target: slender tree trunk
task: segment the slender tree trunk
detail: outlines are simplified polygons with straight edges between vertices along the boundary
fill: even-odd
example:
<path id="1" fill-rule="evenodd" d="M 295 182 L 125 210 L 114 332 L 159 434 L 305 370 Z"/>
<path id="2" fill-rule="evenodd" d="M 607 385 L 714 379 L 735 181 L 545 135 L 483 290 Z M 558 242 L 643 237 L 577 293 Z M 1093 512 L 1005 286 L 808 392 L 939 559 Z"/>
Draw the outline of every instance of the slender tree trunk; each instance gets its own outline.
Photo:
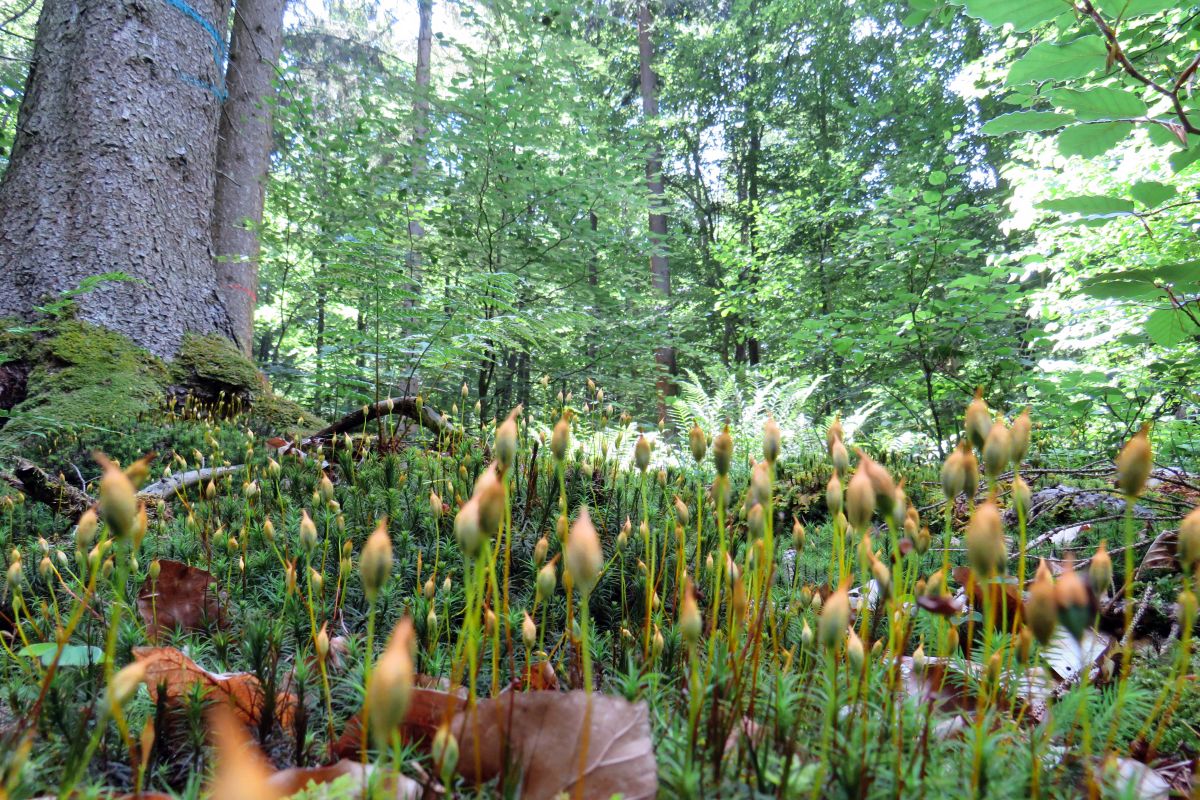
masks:
<path id="1" fill-rule="evenodd" d="M 652 286 L 662 299 L 661 309 L 665 314 L 670 303 L 671 283 L 669 265 L 665 253 L 667 228 L 666 215 L 662 213 L 665 193 L 662 178 L 662 160 L 661 147 L 655 142 L 648 155 L 646 167 L 647 183 L 651 203 L 648 223 L 652 252 L 650 257 Z M 657 77 L 653 70 L 654 49 L 651 37 L 652 18 L 647 0 L 639 2 L 638 23 L 639 73 L 644 117 L 649 121 L 658 118 Z M 657 387 L 660 400 L 660 414 L 665 412 L 665 397 L 673 394 L 677 390 L 672 377 L 677 373 L 675 348 L 668 343 L 655 349 L 655 358 L 659 368 Z"/>
<path id="2" fill-rule="evenodd" d="M 77 287 L 89 277 L 120 270 L 136 280 L 103 285 L 77 298 L 80 319 L 120 332 L 159 356 L 172 357 L 187 331 L 233 334 L 229 316 L 218 292 L 212 266 L 210 228 L 213 205 L 218 115 L 224 93 L 223 72 L 226 50 L 223 32 L 228 9 L 226 0 L 194 0 L 187 13 L 167 2 L 119 2 L 115 0 L 44 0 L 11 160 L 0 189 L 0 315 L 30 316 L 35 305 Z"/>
<path id="3" fill-rule="evenodd" d="M 592 256 L 588 264 L 588 284 L 591 290 L 591 302 L 595 305 L 597 298 L 599 267 L 598 258 L 600 249 L 594 248 Z M 599 335 L 588 336 L 587 351 L 587 356 L 590 362 L 594 362 L 598 351 L 597 343 Z M 594 240 L 598 227 L 598 215 L 593 211 L 589 211 L 589 221 Z"/>
<path id="4" fill-rule="evenodd" d="M 427 166 L 427 159 L 424 151 L 425 141 L 428 135 L 429 95 L 431 83 L 432 26 L 433 0 L 418 0 L 419 25 L 417 55 L 415 70 L 415 94 L 413 104 L 414 123 L 413 136 L 414 155 L 411 168 L 412 184 L 419 192 L 421 178 Z M 418 217 L 411 216 L 408 228 L 413 247 L 409 251 L 407 260 L 410 280 L 414 292 L 420 288 L 420 255 L 415 246 L 424 236 L 425 232 Z"/>
<path id="5" fill-rule="evenodd" d="M 233 325 L 235 340 L 249 356 L 253 341 L 253 321 L 258 289 L 259 227 L 262 221 L 265 187 L 271 147 L 272 79 L 281 48 L 285 0 L 239 0 L 235 6 L 226 79 L 228 94 L 221 116 L 218 141 L 216 183 L 212 233 L 218 287 Z"/>
<path id="6" fill-rule="evenodd" d="M 757 241 L 759 202 L 759 165 L 761 146 L 761 125 L 752 122 L 749 147 L 747 158 L 747 204 L 745 220 L 745 241 L 750 257 L 748 268 L 748 285 L 757 286 L 759 278 Z M 751 366 L 758 366 L 760 359 L 760 343 L 751 325 L 746 333 L 747 359 Z"/>
<path id="7" fill-rule="evenodd" d="M 322 387 L 327 385 L 327 378 L 324 373 L 324 355 L 326 347 L 326 318 L 327 292 L 324 286 L 319 286 L 316 291 L 316 299 L 317 319 L 315 335 L 315 369 L 316 389 L 314 393 L 314 398 L 318 414 L 322 413 L 324 396 Z"/>

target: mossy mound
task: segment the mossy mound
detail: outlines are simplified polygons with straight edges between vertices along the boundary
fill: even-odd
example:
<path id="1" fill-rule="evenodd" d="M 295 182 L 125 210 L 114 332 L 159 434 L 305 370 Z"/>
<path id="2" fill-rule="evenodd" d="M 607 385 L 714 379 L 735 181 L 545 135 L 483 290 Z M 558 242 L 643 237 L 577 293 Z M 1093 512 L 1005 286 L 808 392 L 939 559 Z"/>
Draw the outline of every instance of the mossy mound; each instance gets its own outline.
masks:
<path id="1" fill-rule="evenodd" d="M 127 429 L 149 412 L 163 408 L 166 403 L 189 395 L 201 402 L 214 405 L 224 399 L 228 411 L 248 411 L 249 426 L 261 433 L 293 433 L 318 428 L 324 423 L 289 400 L 276 396 L 252 363 L 228 341 L 216 335 L 186 337 L 177 358 L 167 364 L 119 334 L 76 320 L 62 320 L 40 334 L 10 333 L 0 334 L 0 367 L 25 375 L 24 385 L 13 391 L 7 423 L 0 426 L 0 453 L 14 451 L 35 437 L 46 438 L 68 431 L 85 436 L 89 430 L 110 432 Z"/>
<path id="2" fill-rule="evenodd" d="M 6 362 L 24 364 L 28 370 L 23 399 L 10 410 L 11 418 L 1 430 L 5 442 L 16 446 L 33 436 L 49 436 L 62 431 L 84 431 L 90 428 L 108 429 L 113 426 L 124 427 L 161 403 L 169 374 L 163 362 L 119 334 L 75 320 L 63 320 L 47 336 L 15 335 L 1 343 Z"/>
<path id="3" fill-rule="evenodd" d="M 228 340 L 216 334 L 201 335 L 189 334 L 184 339 L 179 352 L 170 365 L 172 383 L 171 393 L 177 397 L 188 394 L 207 404 L 235 403 L 238 408 L 248 408 L 251 427 L 261 432 L 278 433 L 294 433 L 317 429 L 325 423 L 293 402 L 275 394 L 256 367 Z"/>
<path id="4" fill-rule="evenodd" d="M 170 365 L 171 381 L 179 387 L 188 390 L 205 402 L 215 402 L 220 394 L 248 402 L 260 391 L 263 381 L 255 366 L 228 340 L 215 334 L 204 335 L 186 334 L 175 358 Z"/>

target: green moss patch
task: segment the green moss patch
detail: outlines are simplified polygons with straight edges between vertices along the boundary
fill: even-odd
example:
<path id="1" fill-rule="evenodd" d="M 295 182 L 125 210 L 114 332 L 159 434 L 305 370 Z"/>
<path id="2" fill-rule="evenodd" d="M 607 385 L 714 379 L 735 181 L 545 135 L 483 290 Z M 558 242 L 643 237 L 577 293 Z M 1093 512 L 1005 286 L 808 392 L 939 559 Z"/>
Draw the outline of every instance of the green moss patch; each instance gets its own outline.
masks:
<path id="1" fill-rule="evenodd" d="M 29 368 L 24 399 L 10 410 L 11 418 L 1 430 L 0 447 L 19 445 L 32 437 L 45 437 L 66 431 L 81 431 L 91 428 L 107 429 L 113 426 L 124 427 L 161 403 L 168 376 L 167 370 L 162 362 L 121 335 L 75 320 L 60 322 L 50 335 L 42 338 L 10 337 L 5 343 L 4 358 L 11 363 L 21 362 Z"/>
<path id="2" fill-rule="evenodd" d="M 228 340 L 216 334 L 201 335 L 187 334 L 176 357 L 171 363 L 170 368 L 172 383 L 192 391 L 203 401 L 214 401 L 222 391 L 226 397 L 236 397 L 247 402 L 260 392 L 264 382 L 254 364 L 248 359 Z"/>
<path id="3" fill-rule="evenodd" d="M 119 334 L 76 320 L 63 320 L 46 335 L 0 334 L 0 366 L 11 372 L 22 371 L 24 383 L 19 399 L 6 413 L 9 417 L 0 429 L 0 455 L 13 452 L 35 439 L 49 440 L 59 434 L 73 432 L 86 439 L 88 433 L 127 430 L 148 412 L 162 408 L 169 398 L 180 399 L 188 394 L 205 403 L 238 399 L 237 409 L 249 409 L 249 423 L 257 432 L 274 434 L 295 433 L 318 428 L 324 423 L 291 401 L 275 395 L 253 364 L 228 341 L 216 335 L 187 335 L 176 359 L 168 365 Z"/>

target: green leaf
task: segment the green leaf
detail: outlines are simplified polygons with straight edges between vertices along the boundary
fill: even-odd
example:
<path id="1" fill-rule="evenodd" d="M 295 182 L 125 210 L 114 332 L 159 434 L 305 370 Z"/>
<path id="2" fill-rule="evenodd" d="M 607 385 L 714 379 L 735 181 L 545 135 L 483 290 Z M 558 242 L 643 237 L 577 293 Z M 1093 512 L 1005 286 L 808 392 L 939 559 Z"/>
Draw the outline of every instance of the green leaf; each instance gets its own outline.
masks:
<path id="1" fill-rule="evenodd" d="M 1051 80 L 1070 80 L 1083 77 L 1104 66 L 1107 50 L 1104 41 L 1096 35 L 1089 35 L 1061 45 L 1045 41 L 1033 46 L 1011 66 L 1006 82 L 1010 85 Z"/>
<path id="2" fill-rule="evenodd" d="M 928 180 L 931 185 L 938 186 L 944 185 L 947 179 L 947 175 L 944 171 L 938 170 L 934 170 L 928 175 Z"/>
<path id="3" fill-rule="evenodd" d="M 1150 314 L 1146 321 L 1145 326 L 1146 333 L 1155 344 L 1164 347 L 1172 347 L 1177 345 L 1197 333 L 1195 326 L 1185 315 L 1173 308 L 1157 309 Z"/>
<path id="4" fill-rule="evenodd" d="M 1151 284 L 1146 282 L 1115 279 L 1101 280 L 1086 281 L 1082 288 L 1084 294 L 1097 299 L 1108 300 L 1124 300 L 1147 299 L 1153 298 L 1159 294 L 1159 290 Z"/>
<path id="5" fill-rule="evenodd" d="M 1179 137 L 1172 128 L 1159 122 L 1157 124 L 1153 124 L 1146 126 L 1147 135 L 1151 142 L 1158 146 L 1168 146 L 1173 145 L 1178 148 L 1185 145 L 1180 141 Z"/>
<path id="6" fill-rule="evenodd" d="M 1172 9 L 1179 5 L 1178 0 L 1101 0 L 1095 4 L 1105 16 L 1111 19 L 1130 19 Z"/>
<path id="7" fill-rule="evenodd" d="M 1084 91 L 1069 89 L 1056 90 L 1049 93 L 1049 98 L 1055 105 L 1072 111 L 1078 119 L 1086 121 L 1143 117 L 1147 114 L 1147 105 L 1132 92 L 1109 87 L 1097 87 Z"/>
<path id="8" fill-rule="evenodd" d="M 1153 281 L 1157 280 L 1171 284 L 1178 290 L 1190 293 L 1200 291 L 1200 261 L 1194 260 L 1172 264 L 1162 265 L 1139 271 L 1148 273 L 1148 280 Z"/>
<path id="9" fill-rule="evenodd" d="M 982 126 L 982 134 L 996 136 L 1016 132 L 1026 132 L 1043 131 L 1058 128 L 1069 124 L 1073 121 L 1073 117 L 1061 113 L 1041 111 L 1019 111 L 1002 115 L 992 119 Z"/>
<path id="10" fill-rule="evenodd" d="M 1176 189 L 1170 185 L 1155 181 L 1141 181 L 1133 185 L 1130 189 L 1131 196 L 1137 201 L 1148 207 L 1157 207 L 1177 194 Z"/>
<path id="11" fill-rule="evenodd" d="M 1061 0 L 963 0 L 962 4 L 969 16 L 979 19 L 994 27 L 1010 24 L 1018 31 L 1024 32 L 1043 22 L 1053 19 L 1064 11 L 1065 3 Z"/>
<path id="12" fill-rule="evenodd" d="M 1179 173 L 1200 159 L 1200 147 L 1192 147 L 1192 148 L 1174 153 L 1169 158 L 1169 162 L 1174 172 Z"/>
<path id="13" fill-rule="evenodd" d="M 92 664 L 102 664 L 104 660 L 104 651 L 94 646 L 69 644 L 64 646 L 58 665 L 62 667 L 86 667 Z M 39 658 L 43 664 L 47 666 L 52 662 L 57 649 L 57 644 L 53 642 L 30 644 L 17 653 L 21 656 Z"/>
<path id="14" fill-rule="evenodd" d="M 1134 203 L 1126 199 L 1092 195 L 1082 195 L 1043 201 L 1039 203 L 1038 207 L 1054 212 L 1066 214 L 1078 214 L 1089 216 L 1128 214 L 1134 211 Z"/>
<path id="15" fill-rule="evenodd" d="M 1058 150 L 1065 156 L 1081 156 L 1087 158 L 1092 158 L 1103 154 L 1128 137 L 1133 127 L 1131 123 L 1123 122 L 1110 122 L 1108 123 L 1084 124 L 1070 127 L 1060 133 L 1057 140 Z"/>

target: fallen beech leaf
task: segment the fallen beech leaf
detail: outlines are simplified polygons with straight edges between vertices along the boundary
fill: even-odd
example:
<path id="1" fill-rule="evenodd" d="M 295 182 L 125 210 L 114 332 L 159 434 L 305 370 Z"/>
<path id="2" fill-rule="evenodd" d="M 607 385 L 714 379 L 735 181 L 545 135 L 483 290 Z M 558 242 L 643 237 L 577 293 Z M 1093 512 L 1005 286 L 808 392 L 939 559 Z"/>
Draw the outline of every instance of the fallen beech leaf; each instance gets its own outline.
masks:
<path id="1" fill-rule="evenodd" d="M 156 702 L 160 688 L 165 688 L 168 703 L 179 705 L 197 682 L 209 688 L 209 699 L 221 701 L 231 707 L 243 724 L 254 725 L 258 723 L 263 706 L 263 693 L 257 678 L 249 673 L 218 674 L 206 671 L 177 649 L 168 647 L 134 647 L 133 652 L 134 658 L 146 664 L 145 681 L 152 697 Z M 280 692 L 276 697 L 276 716 L 281 726 L 287 729 L 291 728 L 297 702 L 295 695 Z"/>
<path id="2" fill-rule="evenodd" d="M 952 660 L 933 657 L 927 658 L 924 670 L 915 670 L 911 656 L 903 656 L 900 663 L 901 678 L 904 691 L 910 696 L 916 698 L 922 703 L 932 703 L 935 710 L 952 713 L 963 712 L 974 712 L 976 705 L 976 694 L 969 688 L 965 676 L 961 673 Z"/>
<path id="3" fill-rule="evenodd" d="M 962 605 L 954 598 L 947 595 L 930 596 L 922 595 L 917 597 L 916 602 L 919 607 L 937 615 L 945 617 L 951 617 L 961 614 L 964 610 Z"/>
<path id="4" fill-rule="evenodd" d="M 487 781 L 500 773 L 506 744 L 512 765 L 522 773 L 521 794 L 522 800 L 550 800 L 562 794 L 594 800 L 606 800 L 616 794 L 627 800 L 656 797 L 657 771 L 651 739 L 648 712 L 645 703 L 632 704 L 621 698 L 598 694 L 591 695 L 590 724 L 587 710 L 588 696 L 583 690 L 567 692 L 513 692 L 480 702 L 474 711 L 461 710 L 452 724 L 460 747 L 459 773 L 472 780 Z M 581 751 L 586 738 L 587 747 L 581 792 L 576 795 Z"/>
<path id="5" fill-rule="evenodd" d="M 512 683 L 512 691 L 523 691 L 527 689 L 531 691 L 558 691 L 560 685 L 558 677 L 551 663 L 547 660 L 538 660 L 531 665 L 527 687 L 524 672 Z"/>
<path id="6" fill-rule="evenodd" d="M 140 589 L 137 604 L 139 614 L 147 627 L 147 632 L 151 640 L 156 640 L 162 631 L 180 627 L 186 630 L 206 630 L 210 625 L 225 626 L 224 606 L 227 599 L 218 591 L 215 578 L 209 572 L 176 561 L 163 559 L 159 561 L 160 573 L 156 581 L 146 580 Z"/>
<path id="7" fill-rule="evenodd" d="M 571 794 L 577 780 L 586 709 L 586 693 L 582 691 L 563 693 L 550 691 L 506 692 L 498 697 L 479 702 L 472 717 L 467 714 L 465 696 L 415 687 L 401 732 L 403 741 L 431 741 L 439 726 L 449 717 L 461 750 L 457 771 L 467 779 L 486 783 L 501 774 L 506 743 L 513 766 L 522 771 L 522 800 L 549 800 L 564 792 Z M 617 793 L 627 800 L 654 797 L 658 786 L 646 705 L 594 693 L 582 797 L 606 800 Z M 361 756 L 362 736 L 360 715 L 350 719 L 332 752 L 341 759 L 357 759 Z M 478 775 L 476 771 L 476 741 L 478 745 Z"/>
<path id="8" fill-rule="evenodd" d="M 1176 552 L 1178 537 L 1178 530 L 1167 530 L 1158 535 L 1147 550 L 1135 572 L 1135 578 L 1141 578 L 1152 571 L 1173 571 L 1178 569 Z"/>
<path id="9" fill-rule="evenodd" d="M 1110 787 L 1114 795 L 1134 797 L 1140 800 L 1168 800 L 1171 794 L 1171 785 L 1158 771 L 1141 762 L 1128 758 L 1118 758 L 1113 761 L 1096 767 L 1097 778 Z"/>
<path id="10" fill-rule="evenodd" d="M 404 742 L 431 740 L 442 723 L 451 719 L 466 703 L 466 692 L 464 687 L 454 694 L 433 689 L 419 688 L 423 683 L 436 683 L 440 680 L 418 675 L 416 681 L 417 686 L 413 688 L 408 709 L 401 730 L 401 738 Z M 363 741 L 361 713 L 348 720 L 341 736 L 332 748 L 332 753 L 339 758 L 357 759 L 361 756 Z"/>
<path id="11" fill-rule="evenodd" d="M 344 759 L 327 766 L 310 768 L 293 767 L 276 772 L 267 779 L 267 787 L 279 797 L 289 797 L 307 788 L 310 784 L 319 785 L 331 783 L 343 777 L 350 776 L 349 784 L 365 784 L 374 769 L 371 765 L 365 766 L 356 761 Z M 386 779 L 385 787 L 386 795 L 371 795 L 375 797 L 385 796 L 393 797 L 397 800 L 419 800 L 423 794 L 423 789 L 420 783 L 404 775 L 395 775 Z"/>
<path id="12" fill-rule="evenodd" d="M 1012 629 L 1014 615 L 1019 620 L 1023 615 L 1023 600 L 1021 591 L 1015 584 L 997 579 L 992 582 L 984 584 L 977 580 L 972 581 L 973 573 L 969 567 L 961 566 L 953 570 L 954 580 L 965 588 L 971 586 L 974 590 L 970 599 L 972 610 L 982 612 L 984 608 L 985 591 L 990 591 L 995 624 L 1006 629 Z"/>

